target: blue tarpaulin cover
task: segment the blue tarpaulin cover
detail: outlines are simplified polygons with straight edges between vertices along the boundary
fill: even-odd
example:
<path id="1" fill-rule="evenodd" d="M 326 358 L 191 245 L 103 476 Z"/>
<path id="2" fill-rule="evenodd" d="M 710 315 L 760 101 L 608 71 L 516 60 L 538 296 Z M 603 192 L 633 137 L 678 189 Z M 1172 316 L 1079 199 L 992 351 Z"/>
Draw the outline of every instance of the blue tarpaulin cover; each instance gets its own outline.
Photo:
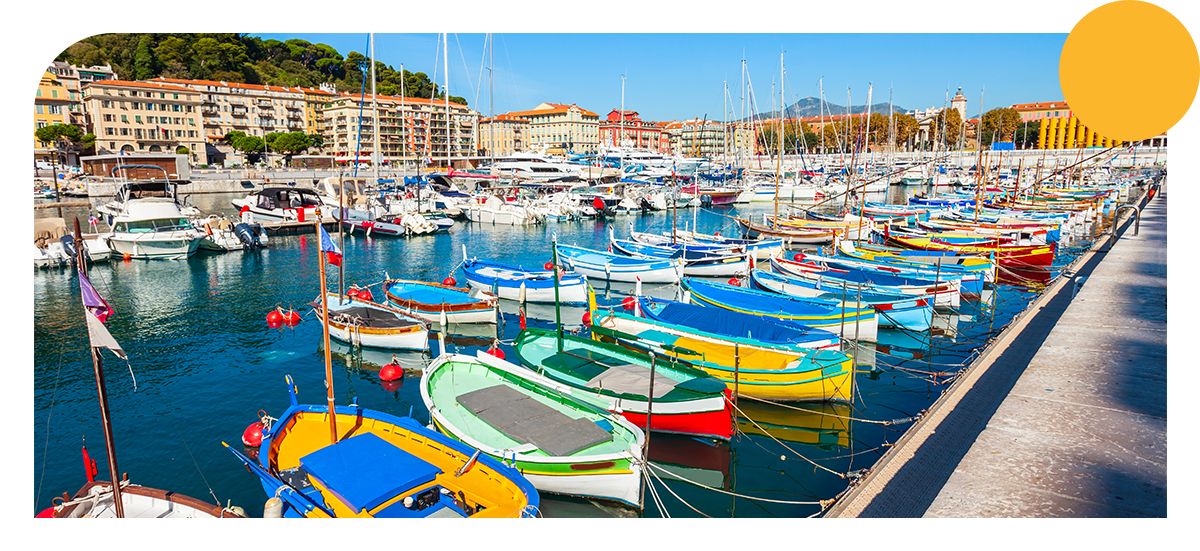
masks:
<path id="1" fill-rule="evenodd" d="M 332 491 L 348 506 L 358 512 L 374 508 L 401 493 L 434 480 L 440 469 L 371 433 L 364 433 L 325 447 L 301 458 L 300 463 L 308 473 Z"/>

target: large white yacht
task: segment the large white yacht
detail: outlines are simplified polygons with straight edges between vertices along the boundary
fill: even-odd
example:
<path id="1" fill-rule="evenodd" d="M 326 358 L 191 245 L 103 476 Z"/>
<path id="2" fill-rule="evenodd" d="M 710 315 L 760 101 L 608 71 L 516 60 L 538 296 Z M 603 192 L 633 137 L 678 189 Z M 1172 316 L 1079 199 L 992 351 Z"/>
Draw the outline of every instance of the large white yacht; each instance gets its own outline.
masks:
<path id="1" fill-rule="evenodd" d="M 149 180 L 121 184 L 114 206 L 109 212 L 112 216 L 109 233 L 103 235 L 113 253 L 118 256 L 128 255 L 137 259 L 185 259 L 195 253 L 205 236 L 204 232 L 196 229 L 184 213 L 177 199 L 177 185 L 184 182 Z"/>

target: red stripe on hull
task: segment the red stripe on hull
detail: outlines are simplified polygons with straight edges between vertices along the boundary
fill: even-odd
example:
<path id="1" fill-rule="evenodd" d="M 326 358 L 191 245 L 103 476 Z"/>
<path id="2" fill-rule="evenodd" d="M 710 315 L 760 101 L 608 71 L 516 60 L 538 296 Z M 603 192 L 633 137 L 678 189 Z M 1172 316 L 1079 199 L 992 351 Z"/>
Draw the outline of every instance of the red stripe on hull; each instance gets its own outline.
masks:
<path id="1" fill-rule="evenodd" d="M 714 438 L 730 441 L 733 429 L 733 413 L 728 398 L 731 391 L 727 389 L 725 405 L 723 410 L 678 414 L 653 414 L 651 431 Z M 645 430 L 647 414 L 627 411 L 622 411 L 622 415 L 634 425 Z"/>

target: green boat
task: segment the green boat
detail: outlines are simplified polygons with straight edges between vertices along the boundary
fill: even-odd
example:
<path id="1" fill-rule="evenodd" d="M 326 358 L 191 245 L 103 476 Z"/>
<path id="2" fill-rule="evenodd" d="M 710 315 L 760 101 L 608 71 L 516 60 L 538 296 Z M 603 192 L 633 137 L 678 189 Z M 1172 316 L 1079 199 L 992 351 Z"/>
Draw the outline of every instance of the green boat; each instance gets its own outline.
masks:
<path id="1" fill-rule="evenodd" d="M 610 500 L 641 509 L 642 460 L 643 432 L 618 414 L 611 413 L 582 396 L 580 392 L 519 366 L 481 352 L 475 357 L 459 354 L 446 354 L 439 357 L 426 369 L 421 381 L 421 395 L 438 430 L 516 468 L 540 491 L 565 495 Z"/>

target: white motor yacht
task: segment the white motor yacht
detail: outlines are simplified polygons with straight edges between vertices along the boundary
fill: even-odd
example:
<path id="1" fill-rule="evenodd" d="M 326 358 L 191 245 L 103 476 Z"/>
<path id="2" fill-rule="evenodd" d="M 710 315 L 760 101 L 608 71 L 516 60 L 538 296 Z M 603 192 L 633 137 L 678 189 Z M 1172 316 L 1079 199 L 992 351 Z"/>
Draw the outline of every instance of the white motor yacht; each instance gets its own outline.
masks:
<path id="1" fill-rule="evenodd" d="M 205 236 L 204 232 L 197 230 L 183 213 L 176 194 L 178 182 L 150 180 L 125 183 L 119 188 L 117 203 L 121 208 L 112 218 L 110 231 L 102 236 L 114 254 L 139 259 L 184 259 L 195 253 Z"/>

